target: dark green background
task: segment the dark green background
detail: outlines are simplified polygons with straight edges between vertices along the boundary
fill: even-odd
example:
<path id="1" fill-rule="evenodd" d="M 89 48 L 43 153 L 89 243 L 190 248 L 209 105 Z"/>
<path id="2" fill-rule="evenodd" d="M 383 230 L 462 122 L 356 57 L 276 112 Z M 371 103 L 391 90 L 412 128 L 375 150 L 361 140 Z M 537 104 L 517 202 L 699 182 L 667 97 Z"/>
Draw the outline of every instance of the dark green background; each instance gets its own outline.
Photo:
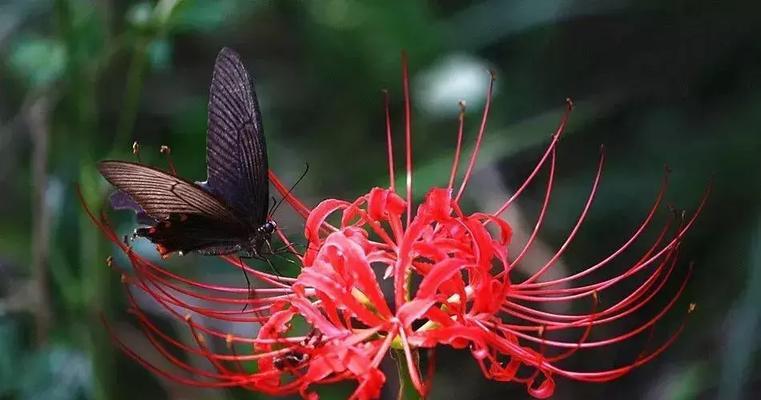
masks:
<path id="1" fill-rule="evenodd" d="M 682 248 L 682 267 L 694 260 L 695 272 L 684 299 L 657 330 L 661 337 L 678 324 L 690 299 L 699 305 L 682 337 L 661 358 L 613 383 L 588 385 L 558 378 L 557 398 L 744 398 L 759 390 L 759 308 L 761 304 L 761 211 L 759 207 L 761 134 L 761 8 L 751 1 L 601 1 L 543 0 L 463 2 L 249 1 L 162 1 L 158 4 L 110 0 L 0 1 L 0 251 L 0 399 L 177 399 L 252 398 L 253 394 L 187 389 L 156 380 L 113 348 L 98 318 L 102 313 L 139 351 L 143 343 L 126 315 L 117 276 L 103 265 L 109 248 L 83 214 L 73 188 L 79 182 L 88 201 L 98 207 L 107 191 L 95 170 L 95 161 L 109 157 L 128 159 L 133 139 L 143 144 L 143 161 L 159 163 L 158 146 L 169 143 L 181 174 L 198 180 L 203 177 L 207 90 L 214 56 L 223 45 L 237 49 L 256 77 L 272 167 L 289 182 L 297 177 L 307 161 L 312 169 L 295 192 L 311 205 L 326 197 L 353 198 L 386 181 L 381 88 L 390 89 L 396 130 L 401 127 L 400 50 L 407 49 L 412 75 L 416 195 L 432 185 L 445 184 L 455 138 L 457 99 L 469 100 L 467 144 L 473 139 L 490 67 L 497 71 L 497 89 L 481 164 L 463 205 L 470 210 L 489 209 L 520 183 L 548 141 L 567 96 L 578 104 L 559 150 L 558 184 L 541 239 L 550 248 L 559 245 L 575 219 L 591 182 L 600 144 L 606 145 L 608 159 L 599 196 L 583 229 L 563 260 L 568 271 L 601 258 L 631 233 L 655 194 L 665 163 L 673 169 L 668 203 L 691 211 L 711 178 L 715 186 L 706 211 Z M 485 382 L 468 354 L 444 351 L 431 398 L 527 398 L 522 384 Z M 629 363 L 646 343 L 639 338 L 596 354 L 576 357 L 564 365 L 569 369 L 594 370 Z M 208 259 L 189 257 L 175 264 L 209 280 L 235 272 L 210 268 Z M 541 184 L 523 196 L 517 207 L 530 222 L 541 200 Z M 278 216 L 291 234 L 298 234 L 301 223 L 287 211 Z M 130 220 L 121 214 L 120 229 L 130 229 Z M 610 266 L 624 269 L 627 258 Z M 646 307 L 640 319 L 658 310 Z"/>

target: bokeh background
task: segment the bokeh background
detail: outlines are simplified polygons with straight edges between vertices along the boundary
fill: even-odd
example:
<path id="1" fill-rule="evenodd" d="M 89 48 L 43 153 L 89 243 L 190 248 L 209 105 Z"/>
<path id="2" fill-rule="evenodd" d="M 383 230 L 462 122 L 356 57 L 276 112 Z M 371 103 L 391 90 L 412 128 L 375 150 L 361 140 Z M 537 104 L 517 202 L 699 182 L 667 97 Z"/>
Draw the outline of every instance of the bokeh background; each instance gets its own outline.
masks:
<path id="1" fill-rule="evenodd" d="M 657 360 L 613 383 L 588 385 L 559 378 L 556 398 L 737 399 L 761 392 L 759 330 L 761 299 L 761 131 L 761 7 L 750 1 L 662 0 L 614 0 L 414 1 L 366 2 L 345 0 L 305 1 L 162 0 L 156 3 L 114 0 L 6 0 L 0 2 L 0 246 L 0 399 L 215 399 L 262 398 L 250 393 L 188 389 L 155 378 L 114 349 L 99 319 L 103 314 L 122 337 L 139 349 L 146 344 L 129 321 L 117 276 L 103 264 L 111 250 L 83 214 L 75 193 L 77 182 L 90 203 L 102 207 L 108 189 L 95 170 L 95 161 L 106 158 L 131 159 L 131 142 L 140 141 L 143 161 L 160 164 L 159 145 L 169 144 L 180 173 L 195 180 L 203 178 L 207 91 L 215 55 L 223 45 L 237 49 L 257 80 L 272 168 L 292 182 L 309 162 L 310 171 L 295 192 L 311 205 L 326 197 L 353 198 L 386 181 L 381 88 L 390 89 L 396 132 L 401 125 L 400 51 L 405 48 L 410 58 L 417 193 L 446 180 L 455 138 L 458 99 L 467 100 L 467 143 L 472 143 L 491 68 L 498 73 L 485 150 L 465 202 L 469 209 L 488 209 L 513 191 L 536 162 L 558 120 L 567 96 L 577 105 L 559 151 L 558 185 L 535 259 L 546 258 L 572 226 L 591 183 L 600 144 L 606 145 L 608 159 L 600 192 L 588 220 L 561 263 L 562 272 L 586 265 L 606 254 L 629 235 L 652 201 L 666 164 L 673 170 L 668 202 L 678 209 L 692 210 L 711 179 L 715 187 L 707 208 L 682 249 L 682 264 L 695 261 L 695 272 L 680 310 L 693 300 L 698 306 L 681 338 Z M 468 353 L 443 352 L 432 398 L 528 398 L 523 385 L 485 381 Z M 581 370 L 600 369 L 631 361 L 646 343 L 633 340 L 595 357 L 572 358 L 567 367 Z M 530 229 L 543 193 L 539 184 L 508 214 L 518 231 Z M 240 280 L 239 272 L 214 269 L 209 259 L 187 257 L 174 264 L 200 276 L 226 274 Z M 278 216 L 291 234 L 299 234 L 299 221 L 283 209 Z M 674 329 L 685 314 L 676 310 L 657 329 Z M 129 230 L 133 223 L 129 215 L 115 215 L 121 229 Z"/>

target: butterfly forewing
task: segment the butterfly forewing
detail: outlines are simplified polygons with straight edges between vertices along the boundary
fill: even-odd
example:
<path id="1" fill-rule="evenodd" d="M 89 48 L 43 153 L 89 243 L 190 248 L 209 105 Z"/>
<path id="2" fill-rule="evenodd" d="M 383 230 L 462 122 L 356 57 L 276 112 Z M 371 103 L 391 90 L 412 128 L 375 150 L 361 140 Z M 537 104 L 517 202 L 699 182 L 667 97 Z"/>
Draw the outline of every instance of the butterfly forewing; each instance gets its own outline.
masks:
<path id="1" fill-rule="evenodd" d="M 268 170 L 266 150 L 258 104 L 251 79 L 236 53 L 224 47 L 216 58 L 210 91 L 208 118 L 207 147 L 207 165 L 208 177 L 206 182 L 201 185 L 206 189 L 220 198 L 241 218 L 252 227 L 258 227 L 266 222 L 269 191 L 267 174 Z"/>
<path id="2" fill-rule="evenodd" d="M 100 172 L 109 182 L 128 195 L 141 206 L 147 215 L 154 219 L 159 220 L 167 219 L 174 214 L 179 215 L 199 215 L 223 225 L 234 227 L 240 225 L 235 215 L 229 210 L 219 200 L 196 185 L 183 179 L 157 169 L 135 163 L 118 161 L 101 161 L 98 166 Z"/>

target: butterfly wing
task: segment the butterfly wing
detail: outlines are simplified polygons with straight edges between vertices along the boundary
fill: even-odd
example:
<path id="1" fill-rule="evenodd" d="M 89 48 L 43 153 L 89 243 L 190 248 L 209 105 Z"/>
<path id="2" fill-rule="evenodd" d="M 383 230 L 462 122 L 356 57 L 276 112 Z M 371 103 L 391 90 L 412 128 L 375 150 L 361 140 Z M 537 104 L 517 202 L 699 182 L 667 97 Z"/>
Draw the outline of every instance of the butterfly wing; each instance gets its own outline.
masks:
<path id="1" fill-rule="evenodd" d="M 149 217 L 160 222 L 152 227 L 138 229 L 137 234 L 148 238 L 157 245 L 159 252 L 163 255 L 176 251 L 192 251 L 212 247 L 230 247 L 238 244 L 247 237 L 246 226 L 239 221 L 235 214 L 213 195 L 203 190 L 195 184 L 160 170 L 139 164 L 119 161 L 104 161 L 99 163 L 98 168 L 102 175 L 120 191 L 128 195 Z"/>
<path id="2" fill-rule="evenodd" d="M 189 214 L 200 215 L 229 224 L 237 224 L 237 217 L 225 205 L 212 195 L 202 190 L 195 184 L 161 170 L 135 163 L 119 161 L 101 161 L 98 166 L 100 173 L 114 186 L 128 195 L 153 219 L 160 220 L 169 218 L 171 214 Z"/>
<path id="3" fill-rule="evenodd" d="M 138 223 L 146 225 L 150 225 L 156 222 L 154 219 L 147 215 L 147 214 L 137 202 L 132 199 L 128 194 L 120 190 L 116 190 L 110 195 L 109 200 L 112 208 L 116 210 L 130 210 L 135 212 Z"/>
<path id="4" fill-rule="evenodd" d="M 237 53 L 227 48 L 223 48 L 218 55 L 215 63 L 209 98 L 207 142 L 207 180 L 200 185 L 221 199 L 238 215 L 252 227 L 258 227 L 266 221 L 269 198 L 267 154 L 258 103 L 251 80 Z"/>

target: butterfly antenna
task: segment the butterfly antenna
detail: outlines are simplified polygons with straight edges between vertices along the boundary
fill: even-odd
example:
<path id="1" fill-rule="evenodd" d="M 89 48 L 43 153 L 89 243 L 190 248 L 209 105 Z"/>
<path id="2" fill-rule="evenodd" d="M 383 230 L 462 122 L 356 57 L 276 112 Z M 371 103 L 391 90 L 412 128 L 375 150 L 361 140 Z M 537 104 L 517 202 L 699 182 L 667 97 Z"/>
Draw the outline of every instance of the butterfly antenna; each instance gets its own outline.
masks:
<path id="1" fill-rule="evenodd" d="M 272 204 L 268 212 L 268 215 L 272 215 L 277 204 L 277 201 L 275 197 L 273 195 L 272 198 L 271 196 Z"/>
<path id="2" fill-rule="evenodd" d="M 171 156 L 171 149 L 170 147 L 166 145 L 162 145 L 160 148 L 160 153 L 166 156 L 167 162 L 170 170 L 172 174 L 176 176 L 177 174 L 176 169 Z"/>
<path id="3" fill-rule="evenodd" d="M 133 155 L 134 155 L 139 163 L 141 162 L 140 155 L 140 146 L 138 142 L 139 141 L 134 141 L 132 147 L 132 151 Z"/>
<path id="4" fill-rule="evenodd" d="M 301 175 L 296 181 L 289 189 L 286 194 L 273 208 L 270 214 L 271 215 L 275 214 L 274 213 L 279 207 L 290 195 L 293 190 L 301 181 L 306 175 L 309 170 L 309 164 L 305 162 L 305 169 Z"/>

